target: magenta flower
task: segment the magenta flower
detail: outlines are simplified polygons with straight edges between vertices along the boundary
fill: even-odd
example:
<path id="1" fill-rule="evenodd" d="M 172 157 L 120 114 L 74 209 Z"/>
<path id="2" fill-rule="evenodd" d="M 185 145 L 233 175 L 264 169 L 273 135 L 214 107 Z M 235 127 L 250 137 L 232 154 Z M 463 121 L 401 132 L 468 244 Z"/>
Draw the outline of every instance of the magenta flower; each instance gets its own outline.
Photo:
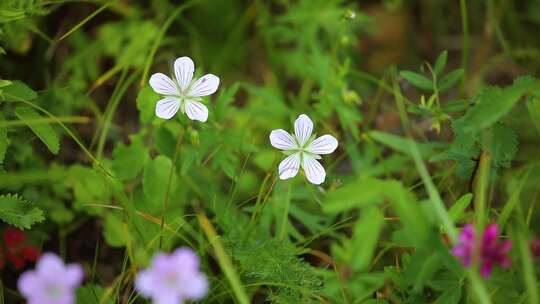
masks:
<path id="1" fill-rule="evenodd" d="M 459 236 L 459 243 L 452 248 L 452 253 L 461 260 L 465 267 L 470 267 L 472 263 L 473 257 L 478 257 L 480 266 L 480 272 L 483 277 L 488 277 L 491 273 L 492 269 L 494 265 L 499 265 L 504 268 L 510 267 L 511 261 L 508 256 L 508 253 L 511 247 L 511 243 L 508 239 L 502 242 L 497 242 L 498 228 L 497 224 L 491 224 L 487 226 L 480 240 L 477 239 L 473 225 L 467 223 L 463 228 Z"/>
<path id="2" fill-rule="evenodd" d="M 197 300 L 201 299 L 206 295 L 208 288 L 208 284 L 206 276 L 199 271 L 199 261 L 198 257 L 191 249 L 183 247 L 176 249 L 172 254 L 158 254 L 153 258 L 151 267 L 139 273 L 135 283 L 135 288 L 144 296 L 152 298 L 155 304 L 173 304 L 182 303 L 185 299 L 190 300 Z"/>
<path id="3" fill-rule="evenodd" d="M 65 265 L 61 259 L 56 255 L 52 253 L 44 253 L 37 263 L 35 270 L 27 271 L 22 274 L 18 281 L 18 288 L 21 293 L 27 300 L 27 304 L 70 304 L 75 303 L 74 291 L 80 284 L 83 278 L 83 270 L 81 266 L 77 264 L 71 264 Z"/>

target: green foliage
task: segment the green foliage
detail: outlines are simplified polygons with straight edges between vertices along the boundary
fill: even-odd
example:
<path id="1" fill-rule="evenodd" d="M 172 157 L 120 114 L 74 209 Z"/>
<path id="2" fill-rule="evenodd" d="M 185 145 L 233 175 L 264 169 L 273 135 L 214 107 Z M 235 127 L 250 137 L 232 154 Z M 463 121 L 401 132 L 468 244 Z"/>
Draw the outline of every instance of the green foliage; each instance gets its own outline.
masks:
<path id="1" fill-rule="evenodd" d="M 45 124 L 35 124 L 33 121 L 40 119 L 41 115 L 34 110 L 30 108 L 26 107 L 18 107 L 15 111 L 15 113 L 19 119 L 29 127 L 34 133 L 47 147 L 53 154 L 58 154 L 60 147 L 60 142 L 59 138 L 54 129 L 51 125 Z"/>
<path id="2" fill-rule="evenodd" d="M 2 164 L 5 158 L 6 153 L 9 145 L 9 140 L 7 134 L 7 129 L 5 128 L 0 128 L 0 164 Z M 0 123 L 4 122 L 3 116 L 0 112 Z"/>
<path id="3" fill-rule="evenodd" d="M 126 146 L 122 143 L 116 146 L 112 154 L 113 158 L 112 167 L 116 177 L 121 180 L 130 180 L 136 177 L 138 173 L 142 170 L 148 159 L 148 149 L 143 146 L 142 142 L 138 141 L 133 141 L 130 146 Z"/>
<path id="4" fill-rule="evenodd" d="M 4 222 L 22 229 L 30 229 L 35 224 L 45 220 L 42 210 L 37 207 L 33 204 L 23 199 L 17 195 L 10 194 L 0 195 L 0 219 Z"/>
<path id="5" fill-rule="evenodd" d="M 515 80 L 512 85 L 504 88 L 492 87 L 483 89 L 474 99 L 475 105 L 467 112 L 463 118 L 463 127 L 465 132 L 470 133 L 477 133 L 491 126 L 509 112 L 518 101 L 526 94 L 530 93 L 534 90 L 539 88 L 539 82 L 531 77 L 522 77 Z"/>
<path id="6" fill-rule="evenodd" d="M 143 295 L 135 289 L 134 280 L 158 252 L 168 253 L 183 245 L 196 251 L 209 282 L 209 293 L 201 303 L 482 303 L 534 303 L 537 299 L 539 267 L 529 249 L 529 240 L 538 235 L 540 167 L 538 161 L 540 122 L 539 81 L 531 76 L 540 70 L 539 6 L 533 0 L 513 1 L 371 1 L 367 3 L 343 0 L 247 1 L 69 1 L 0 0 L 0 65 L 4 79 L 0 79 L 0 217 L 5 225 L 28 229 L 28 241 L 84 265 L 86 284 L 76 290 L 77 303 L 144 303 Z M 168 121 L 155 116 L 156 103 L 162 98 L 148 83 L 154 72 L 176 77 L 171 64 L 180 56 L 189 56 L 195 63 L 195 78 L 211 72 L 221 79 L 217 93 L 202 98 L 210 113 L 206 123 L 191 120 L 181 111 Z M 277 167 L 284 155 L 269 144 L 270 131 L 281 128 L 294 132 L 291 124 L 303 112 L 313 120 L 315 136 L 331 134 L 339 140 L 338 149 L 318 160 L 327 172 L 324 184 L 310 185 L 301 167 L 297 176 L 281 181 Z M 485 222 L 500 224 L 501 239 L 512 241 L 510 269 L 495 267 L 489 280 L 479 277 L 476 262 L 467 270 L 452 253 L 461 225 Z M 23 301 L 16 291 L 17 270 L 2 272 L 0 297 L 7 303 Z"/>

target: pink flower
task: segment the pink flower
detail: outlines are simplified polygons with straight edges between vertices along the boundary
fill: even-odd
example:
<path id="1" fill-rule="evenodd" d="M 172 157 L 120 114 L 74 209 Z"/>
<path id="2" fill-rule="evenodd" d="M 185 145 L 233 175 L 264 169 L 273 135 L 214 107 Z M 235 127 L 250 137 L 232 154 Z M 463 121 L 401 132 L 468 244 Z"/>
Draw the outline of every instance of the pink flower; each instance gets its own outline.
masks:
<path id="1" fill-rule="evenodd" d="M 489 224 L 482 235 L 481 239 L 477 239 L 473 225 L 468 224 L 463 227 L 459 237 L 459 243 L 452 248 L 452 252 L 456 257 L 460 258 L 465 267 L 470 267 L 472 263 L 473 257 L 478 256 L 480 267 L 480 272 L 483 277 L 488 277 L 491 273 L 492 269 L 494 265 L 499 265 L 504 268 L 510 267 L 511 261 L 508 256 L 508 253 L 511 247 L 511 243 L 508 239 L 502 242 L 498 242 L 497 238 L 498 232 L 498 228 L 497 224 Z"/>
<path id="2" fill-rule="evenodd" d="M 208 288 L 208 284 L 206 276 L 199 271 L 199 258 L 190 248 L 177 248 L 172 254 L 158 254 L 153 258 L 151 267 L 139 273 L 135 283 L 135 287 L 142 295 L 152 298 L 154 304 L 169 304 L 182 303 L 185 299 L 192 300 L 197 300 L 201 299 L 206 295 Z"/>
<path id="3" fill-rule="evenodd" d="M 35 270 L 23 272 L 18 281 L 18 288 L 21 293 L 27 300 L 27 304 L 70 304 L 75 303 L 75 298 L 74 291 L 81 283 L 83 276 L 83 270 L 81 266 L 77 264 L 71 264 L 65 265 L 61 259 L 56 255 L 52 253 L 44 253 L 41 257 L 38 262 Z"/>

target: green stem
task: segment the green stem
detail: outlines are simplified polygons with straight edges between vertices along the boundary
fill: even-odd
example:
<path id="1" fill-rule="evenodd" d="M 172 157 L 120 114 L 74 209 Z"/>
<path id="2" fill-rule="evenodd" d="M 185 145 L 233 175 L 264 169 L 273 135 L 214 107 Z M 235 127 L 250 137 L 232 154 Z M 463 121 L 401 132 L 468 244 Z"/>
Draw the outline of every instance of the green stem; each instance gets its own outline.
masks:
<path id="1" fill-rule="evenodd" d="M 103 152 L 106 140 L 114 114 L 124 94 L 129 86 L 135 79 L 137 73 L 133 73 L 119 88 L 118 92 L 112 97 L 111 101 L 108 106 L 106 112 L 104 116 L 103 127 L 101 128 L 101 132 L 98 141 L 97 151 L 97 155 L 98 159 L 101 159 Z"/>
<path id="2" fill-rule="evenodd" d="M 140 87 L 144 86 L 149 73 L 150 68 L 158 48 L 161 43 L 166 32 L 172 23 L 179 14 L 185 9 L 194 4 L 198 0 L 192 0 L 182 5 L 175 9 L 167 19 L 160 30 L 152 46 L 149 54 L 145 63 L 145 64 L 140 82 Z"/>
<path id="3" fill-rule="evenodd" d="M 85 124 L 91 121 L 89 117 L 81 116 L 67 116 L 63 117 L 57 117 L 57 120 L 50 118 L 44 118 L 34 119 L 22 120 L 4 121 L 0 121 L 0 128 L 15 127 L 30 125 L 45 124 L 51 124 L 55 123 L 59 121 L 67 123 L 76 123 Z"/>
<path id="4" fill-rule="evenodd" d="M 240 279 L 234 267 L 230 258 L 227 254 L 220 240 L 219 236 L 216 232 L 213 226 L 204 213 L 198 211 L 197 216 L 200 225 L 213 248 L 218 262 L 221 268 L 230 284 L 239 304 L 249 304 L 250 302 Z"/>
<path id="5" fill-rule="evenodd" d="M 14 95 L 4 92 L 3 94 L 11 98 L 15 101 L 21 102 L 26 104 L 38 110 L 51 118 L 64 129 L 67 134 L 72 138 L 83 151 L 92 162 L 105 173 L 109 176 L 113 175 L 105 168 L 103 166 L 97 158 L 92 155 L 92 154 L 67 126 L 55 116 L 43 108 L 31 102 Z"/>
<path id="6" fill-rule="evenodd" d="M 71 34 L 77 30 L 105 9 L 115 1 L 111 1 L 111 2 L 105 4 L 99 8 L 80 22 L 67 32 L 58 39 L 56 41 L 60 41 L 64 39 Z"/>
<path id="7" fill-rule="evenodd" d="M 177 161 L 179 148 L 183 138 L 184 132 L 180 130 L 178 137 L 176 147 L 174 152 L 172 164 L 169 172 L 166 190 L 162 207 L 160 227 L 159 249 L 163 248 L 162 247 L 165 219 L 165 215 L 168 205 L 168 200 L 173 177 L 174 173 L 176 169 L 176 163 Z"/>
<path id="8" fill-rule="evenodd" d="M 291 188 L 291 183 L 289 183 L 288 188 L 287 195 L 285 201 L 285 205 L 282 220 L 281 229 L 279 237 L 279 240 L 282 241 L 284 240 L 287 234 L 287 228 L 289 209 L 290 204 Z"/>
<path id="9" fill-rule="evenodd" d="M 468 63 L 469 51 L 469 30 L 468 21 L 467 4 L 467 0 L 460 0 L 460 4 L 462 24 L 463 35 L 462 52 L 461 65 L 464 70 L 467 71 L 466 67 L 467 67 Z M 466 79 L 466 74 L 462 79 L 462 90 L 465 91 Z"/>
<path id="10" fill-rule="evenodd" d="M 490 161 L 491 157 L 489 153 L 484 151 L 480 156 L 478 171 L 478 178 L 475 185 L 474 195 L 475 197 L 474 201 L 477 223 L 477 231 L 482 231 L 485 225 L 486 217 L 486 196 L 487 188 L 489 177 L 489 173 Z"/>

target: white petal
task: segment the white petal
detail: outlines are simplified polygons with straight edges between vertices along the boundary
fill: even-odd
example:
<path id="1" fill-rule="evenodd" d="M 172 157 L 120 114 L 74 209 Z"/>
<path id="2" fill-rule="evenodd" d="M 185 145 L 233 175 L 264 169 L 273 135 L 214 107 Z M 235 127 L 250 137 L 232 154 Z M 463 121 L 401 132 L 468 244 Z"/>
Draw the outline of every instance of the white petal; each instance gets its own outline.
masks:
<path id="1" fill-rule="evenodd" d="M 174 70 L 176 79 L 181 90 L 187 89 L 193 77 L 194 69 L 194 64 L 192 60 L 188 57 L 181 57 L 176 59 L 174 63 Z"/>
<path id="2" fill-rule="evenodd" d="M 156 93 L 163 95 L 178 95 L 178 90 L 176 84 L 169 77 L 162 73 L 157 73 L 152 75 L 149 81 L 150 85 Z"/>
<path id="3" fill-rule="evenodd" d="M 197 120 L 205 123 L 208 117 L 208 111 L 207 107 L 203 104 L 197 101 L 190 100 L 186 100 L 185 103 L 185 110 L 188 117 L 192 120 Z"/>
<path id="4" fill-rule="evenodd" d="M 193 85 L 188 95 L 197 97 L 210 95 L 217 91 L 220 81 L 220 79 L 216 76 L 212 74 L 206 74 L 197 80 Z"/>
<path id="5" fill-rule="evenodd" d="M 300 157 L 299 153 L 296 153 L 289 156 L 279 163 L 279 173 L 280 179 L 284 180 L 287 179 L 291 178 L 297 175 L 300 165 Z"/>
<path id="6" fill-rule="evenodd" d="M 310 145 L 307 149 L 307 151 L 316 154 L 329 154 L 333 152 L 337 148 L 338 144 L 338 143 L 337 139 L 330 135 L 323 135 L 323 136 L 316 138 Z"/>
<path id="7" fill-rule="evenodd" d="M 276 129 L 278 130 L 273 130 L 270 135 L 270 142 L 273 147 L 283 150 L 290 150 L 294 148 L 296 148 L 296 144 L 293 137 L 289 134 L 289 133 L 282 129 Z"/>
<path id="8" fill-rule="evenodd" d="M 176 98 L 168 97 L 163 99 L 162 99 L 157 102 L 155 112 L 156 114 L 159 118 L 168 119 L 172 118 L 177 112 L 180 106 L 180 100 Z"/>
<path id="9" fill-rule="evenodd" d="M 318 185 L 324 182 L 326 175 L 324 168 L 322 166 L 316 159 L 309 155 L 304 154 L 303 162 L 302 163 L 302 167 L 309 182 Z"/>
<path id="10" fill-rule="evenodd" d="M 296 137 L 300 146 L 303 146 L 310 137 L 313 129 L 313 124 L 311 120 L 307 115 L 303 114 L 301 114 L 296 120 L 294 124 L 295 132 Z"/>

